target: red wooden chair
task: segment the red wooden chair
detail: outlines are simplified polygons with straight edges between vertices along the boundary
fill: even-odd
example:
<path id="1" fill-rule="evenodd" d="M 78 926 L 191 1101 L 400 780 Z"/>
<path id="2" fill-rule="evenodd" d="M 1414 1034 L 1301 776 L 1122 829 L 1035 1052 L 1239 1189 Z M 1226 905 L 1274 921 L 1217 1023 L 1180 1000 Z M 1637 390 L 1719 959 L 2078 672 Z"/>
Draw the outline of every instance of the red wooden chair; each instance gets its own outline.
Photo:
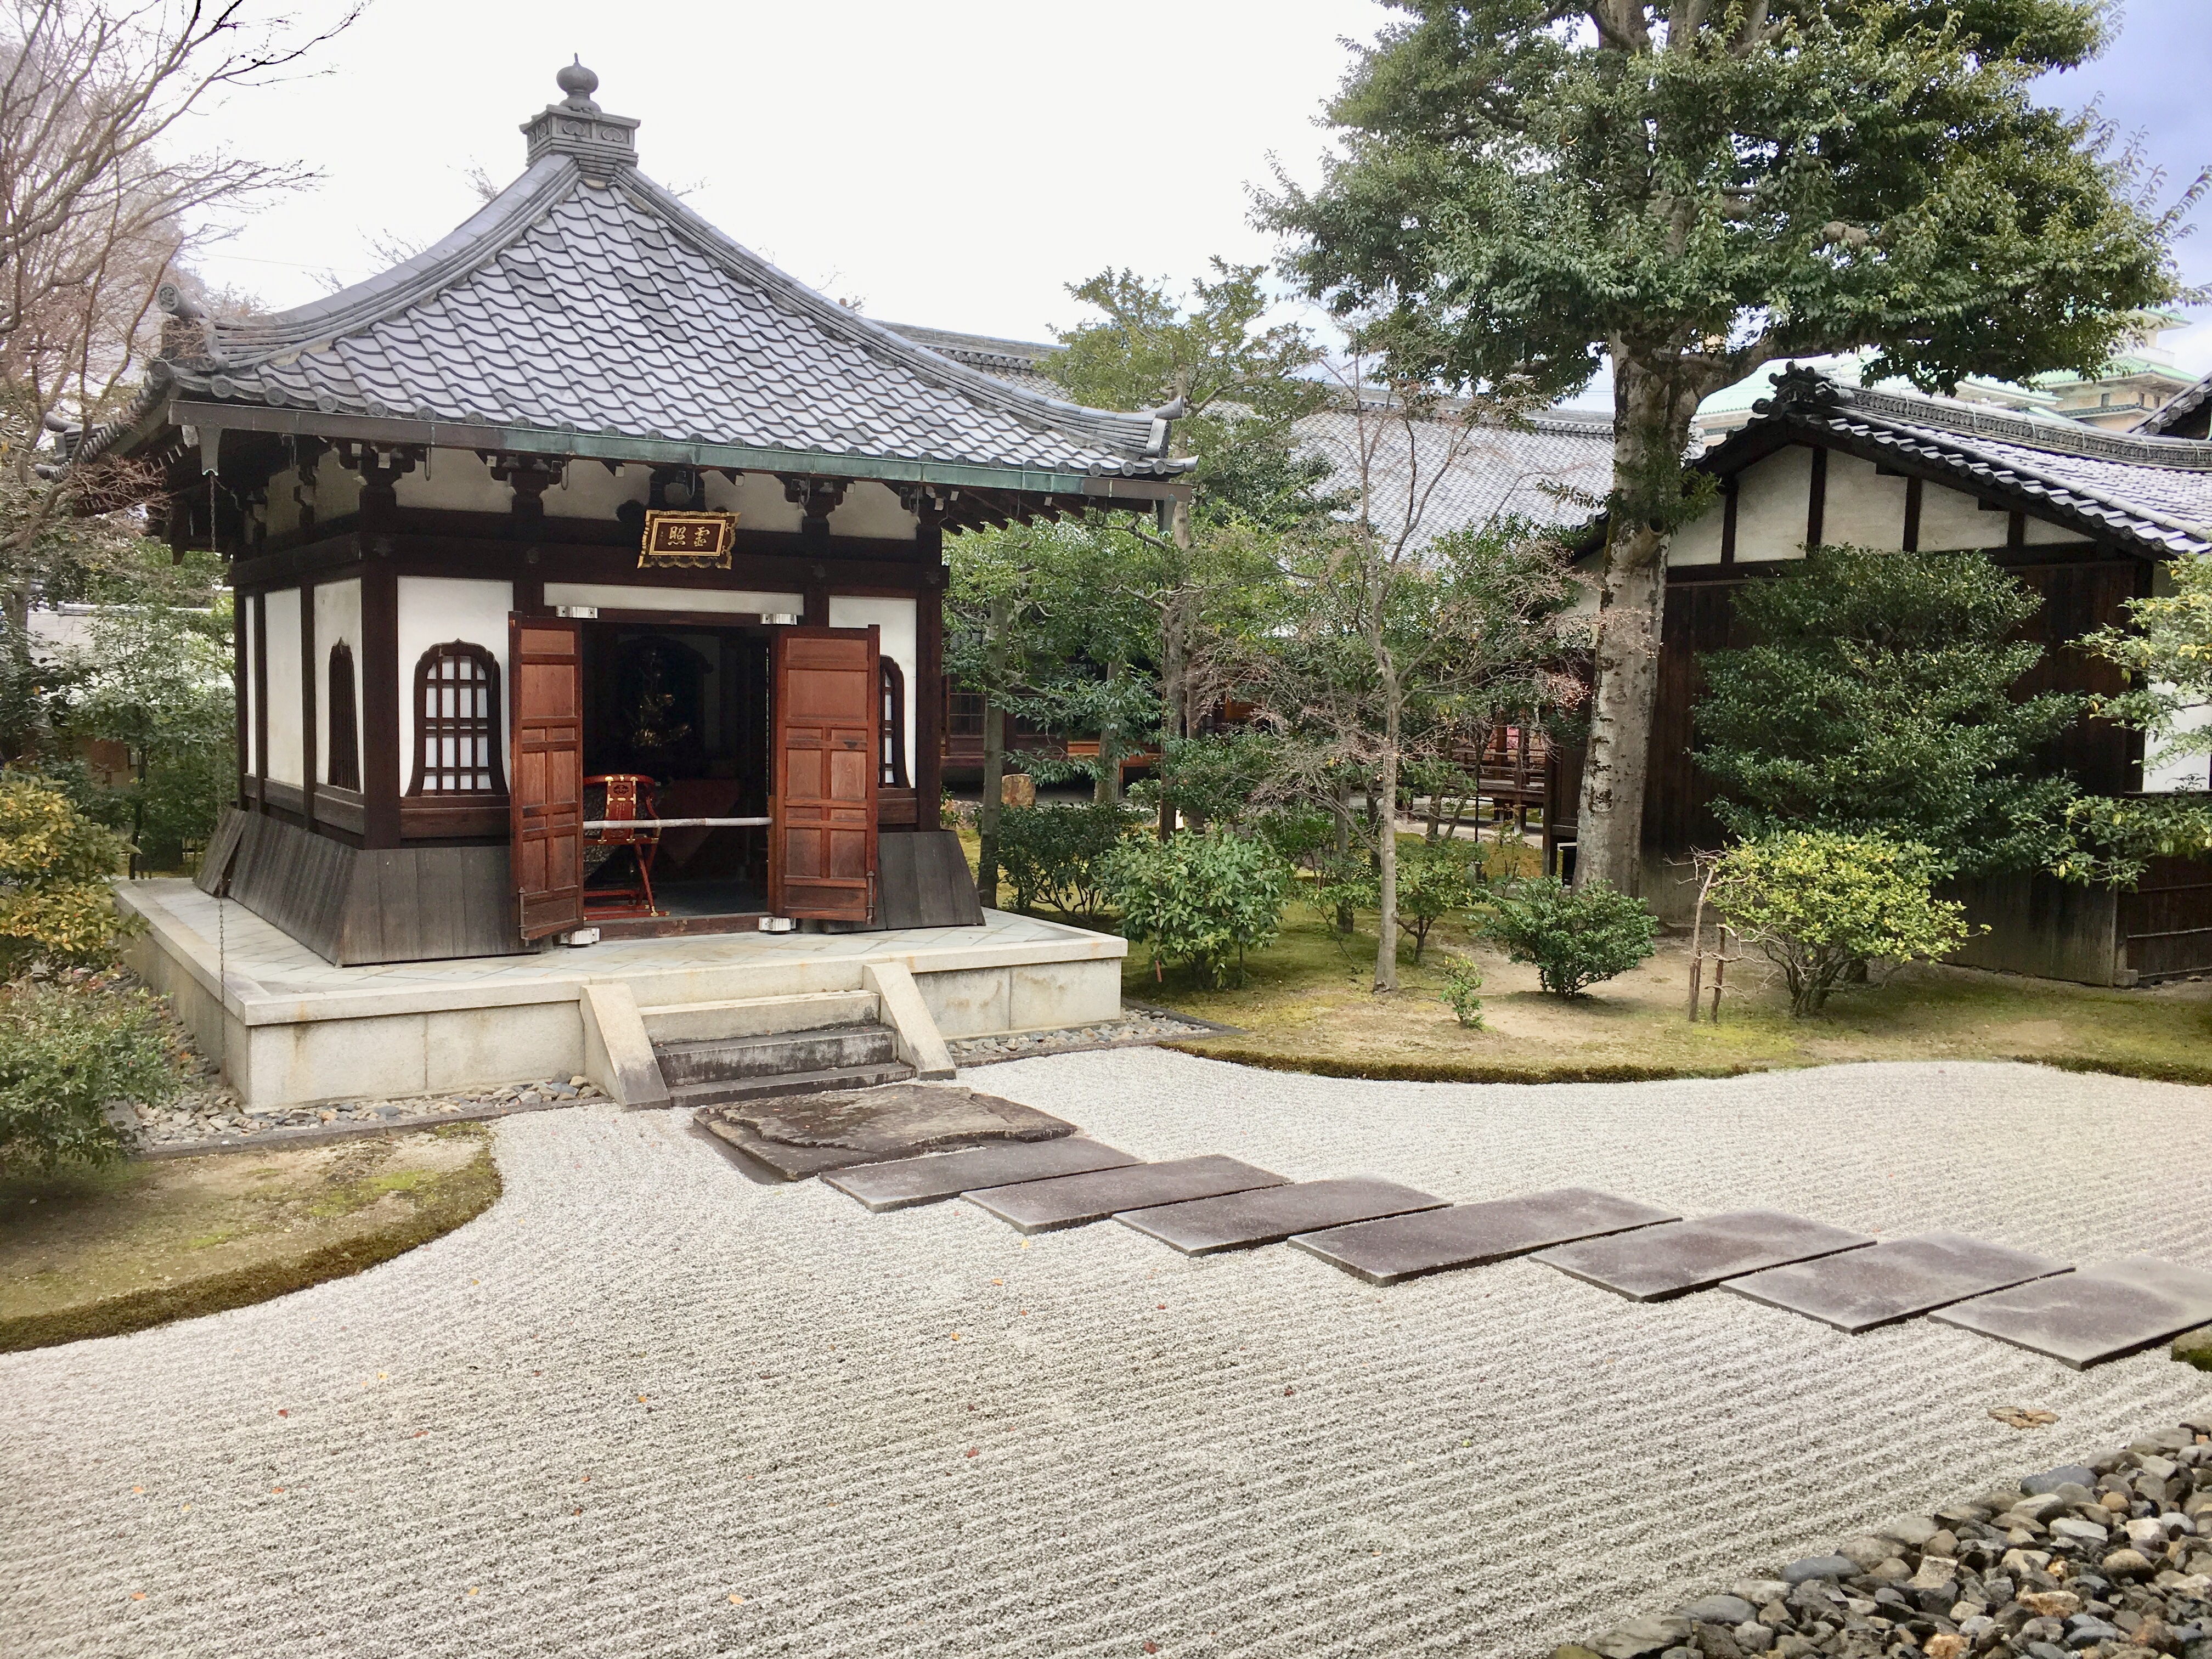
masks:
<path id="1" fill-rule="evenodd" d="M 604 802 L 595 817 L 608 827 L 585 831 L 587 877 L 605 863 L 617 848 L 629 848 L 633 856 L 635 882 L 627 884 L 585 888 L 585 913 L 587 919 L 658 915 L 649 875 L 661 833 L 657 826 L 616 827 L 653 815 L 651 804 L 656 786 L 653 779 L 640 775 L 619 774 L 588 776 L 583 780 L 586 789 L 604 789 Z M 596 862 L 590 855 L 595 848 L 601 851 Z"/>

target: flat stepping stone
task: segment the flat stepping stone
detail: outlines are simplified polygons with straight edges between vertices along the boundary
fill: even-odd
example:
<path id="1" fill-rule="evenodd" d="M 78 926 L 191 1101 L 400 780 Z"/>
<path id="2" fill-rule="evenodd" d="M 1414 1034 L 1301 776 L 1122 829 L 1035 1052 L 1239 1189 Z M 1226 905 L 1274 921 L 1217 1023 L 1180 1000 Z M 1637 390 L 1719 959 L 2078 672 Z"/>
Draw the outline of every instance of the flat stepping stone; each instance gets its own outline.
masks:
<path id="1" fill-rule="evenodd" d="M 1139 1161 L 1127 1154 L 1087 1138 L 1072 1137 L 1034 1142 L 1011 1142 L 862 1165 L 823 1175 L 823 1182 L 856 1199 L 872 1212 L 887 1212 L 951 1199 L 967 1191 L 1133 1164 Z"/>
<path id="2" fill-rule="evenodd" d="M 956 1085 L 902 1083 L 856 1091 L 825 1092 L 702 1108 L 693 1114 L 698 1127 L 789 1181 L 802 1179 L 828 1170 L 913 1157 L 925 1152 L 998 1141 L 1035 1141 L 1071 1135 L 1076 1126 L 1024 1105 Z"/>
<path id="3" fill-rule="evenodd" d="M 1930 1315 L 1935 1321 L 1990 1337 L 2053 1358 L 2076 1370 L 2150 1346 L 2212 1320 L 2212 1274 L 2143 1255 L 1978 1297 Z"/>
<path id="4" fill-rule="evenodd" d="M 1261 1189 L 1118 1213 L 1115 1218 L 1192 1256 L 1277 1243 L 1295 1235 L 1379 1217 L 1443 1207 L 1446 1200 L 1396 1183 L 1366 1178 L 1347 1178 L 1288 1183 Z"/>
<path id="5" fill-rule="evenodd" d="M 1102 1221 L 1120 1212 L 1168 1205 L 1285 1184 L 1286 1178 L 1225 1156 L 1210 1155 L 1182 1159 L 1132 1164 L 963 1193 L 963 1197 L 1029 1235 Z"/>
<path id="6" fill-rule="evenodd" d="M 1641 1303 L 1672 1298 L 1762 1269 L 1873 1244 L 1872 1237 L 1781 1212 L 1750 1210 L 1644 1228 L 1614 1237 L 1586 1240 L 1544 1251 L 1533 1258 L 1589 1283 Z"/>
<path id="7" fill-rule="evenodd" d="M 1766 1304 L 1800 1314 L 1853 1334 L 1913 1317 L 1955 1302 L 2069 1271 L 2069 1264 L 1951 1233 L 1937 1232 L 1777 1267 L 1729 1280 L 1721 1288 Z"/>
<path id="8" fill-rule="evenodd" d="M 1588 1189 L 1567 1188 L 1504 1200 L 1414 1212 L 1292 1237 L 1289 1243 L 1372 1284 L 1389 1284 L 1425 1274 L 1493 1262 L 1562 1243 L 1680 1219 L 1676 1213 Z"/>

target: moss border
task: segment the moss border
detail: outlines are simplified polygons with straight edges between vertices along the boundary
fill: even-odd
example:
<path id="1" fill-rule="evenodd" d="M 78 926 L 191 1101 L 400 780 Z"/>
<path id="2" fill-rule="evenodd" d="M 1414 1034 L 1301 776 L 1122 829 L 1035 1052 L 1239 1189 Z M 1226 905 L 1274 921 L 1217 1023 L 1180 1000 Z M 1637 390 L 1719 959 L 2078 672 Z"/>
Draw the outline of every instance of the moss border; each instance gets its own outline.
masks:
<path id="1" fill-rule="evenodd" d="M 1698 1067 L 1680 1067 L 1622 1062 L 1546 1066 L 1448 1062 L 1363 1060 L 1325 1055 L 1299 1055 L 1191 1042 L 1167 1042 L 1156 1045 L 1178 1053 L 1262 1069 L 1363 1080 L 1530 1085 L 1656 1081 L 1695 1079 L 1723 1079 L 1786 1067 L 1748 1062 Z"/>
<path id="2" fill-rule="evenodd" d="M 446 1234 L 482 1214 L 501 1195 L 503 1186 L 488 1137 L 473 1160 L 454 1173 L 432 1201 L 414 1207 L 386 1231 L 329 1244 L 297 1258 L 245 1267 L 174 1285 L 138 1291 L 73 1307 L 0 1320 L 0 1353 L 22 1352 L 95 1338 L 126 1334 L 176 1321 L 251 1305 L 327 1281 L 356 1274 Z"/>
<path id="3" fill-rule="evenodd" d="M 2041 1066 L 2078 1073 L 2101 1073 L 2139 1079 L 2194 1085 L 2212 1085 L 2212 1065 L 2147 1060 L 2135 1061 L 2107 1056 L 2061 1054 L 2045 1054 L 1995 1055 L 1989 1059 Z"/>

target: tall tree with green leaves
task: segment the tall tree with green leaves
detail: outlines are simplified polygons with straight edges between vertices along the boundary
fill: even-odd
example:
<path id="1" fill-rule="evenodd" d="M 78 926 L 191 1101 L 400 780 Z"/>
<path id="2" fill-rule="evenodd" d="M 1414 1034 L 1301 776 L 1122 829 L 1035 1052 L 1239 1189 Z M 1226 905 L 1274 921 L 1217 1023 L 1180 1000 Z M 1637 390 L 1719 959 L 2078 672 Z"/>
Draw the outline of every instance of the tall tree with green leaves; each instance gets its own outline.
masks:
<path id="1" fill-rule="evenodd" d="M 1313 192 L 1285 182 L 1261 204 L 1261 222 L 1296 239 L 1287 268 L 1340 314 L 1373 319 L 1403 373 L 1546 398 L 1575 392 L 1610 362 L 1617 419 L 1590 732 L 1579 819 L 1578 876 L 1636 890 L 1668 537 L 1689 509 L 1682 459 L 1698 402 L 1771 359 L 1878 347 L 1868 373 L 1945 390 L 1966 374 L 2011 380 L 2048 369 L 2098 370 L 2137 313 L 2177 292 L 2169 246 L 2194 191 L 2163 216 L 2148 205 L 2134 160 L 2097 121 L 2038 106 L 2029 90 L 2036 76 L 2085 62 L 2105 43 L 2110 9 L 2097 0 L 1391 0 L 1407 16 L 1358 54 L 1328 112 L 1343 141 Z"/>

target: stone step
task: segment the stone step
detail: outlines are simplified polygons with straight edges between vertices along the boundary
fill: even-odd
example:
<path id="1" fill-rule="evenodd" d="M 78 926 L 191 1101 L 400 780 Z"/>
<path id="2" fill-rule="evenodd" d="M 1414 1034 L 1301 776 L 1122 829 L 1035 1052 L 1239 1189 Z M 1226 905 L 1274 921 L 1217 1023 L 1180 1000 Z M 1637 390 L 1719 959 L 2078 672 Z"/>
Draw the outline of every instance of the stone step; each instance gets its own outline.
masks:
<path id="1" fill-rule="evenodd" d="M 650 1040 L 658 1044 L 811 1030 L 830 1027 L 875 1023 L 881 1017 L 878 996 L 870 990 L 848 990 L 677 1004 L 642 1008 L 640 1012 Z"/>
<path id="2" fill-rule="evenodd" d="M 886 1064 L 853 1066 L 817 1071 L 758 1075 L 672 1086 L 672 1104 L 681 1109 L 728 1105 L 796 1094 L 834 1091 L 862 1090 L 913 1079 L 913 1068 L 896 1061 Z"/>
<path id="3" fill-rule="evenodd" d="M 654 1052 L 665 1082 L 673 1090 L 684 1085 L 884 1065 L 896 1060 L 895 1036 L 887 1026 L 868 1024 L 834 1025 L 820 1029 L 654 1044 Z"/>

